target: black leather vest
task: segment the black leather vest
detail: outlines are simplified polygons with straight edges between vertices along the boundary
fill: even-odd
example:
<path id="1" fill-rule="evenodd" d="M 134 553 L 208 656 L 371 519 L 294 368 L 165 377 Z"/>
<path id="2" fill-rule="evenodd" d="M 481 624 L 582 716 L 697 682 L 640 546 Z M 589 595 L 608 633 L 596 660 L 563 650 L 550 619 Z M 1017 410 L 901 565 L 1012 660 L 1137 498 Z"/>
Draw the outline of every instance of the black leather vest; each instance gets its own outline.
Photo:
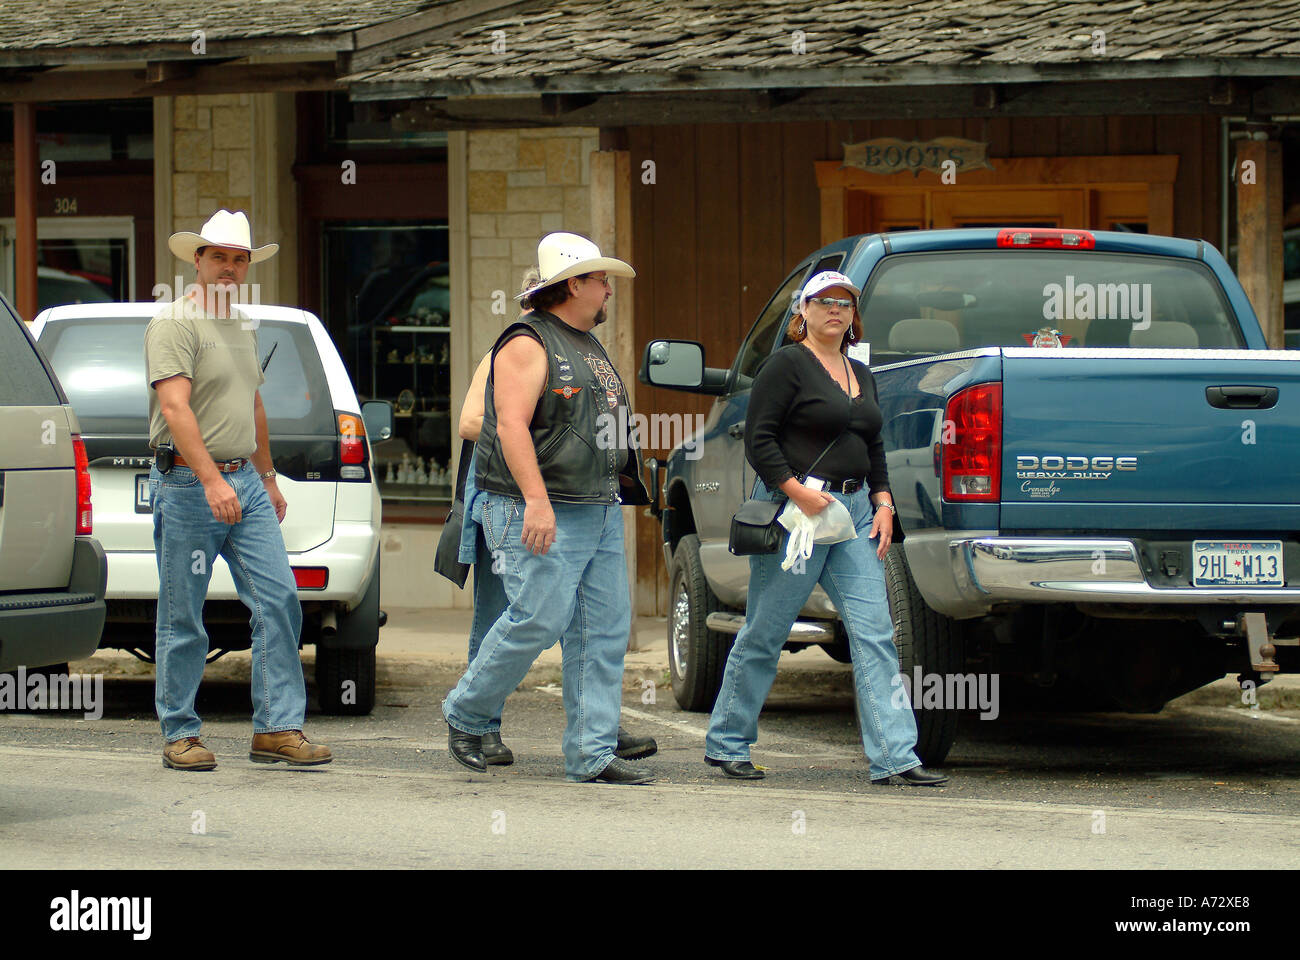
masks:
<path id="1" fill-rule="evenodd" d="M 574 503 L 644 505 L 651 501 L 640 476 L 640 453 L 636 447 L 626 390 L 596 337 L 576 330 L 546 311 L 535 311 L 503 331 L 492 348 L 494 356 L 507 339 L 524 326 L 539 336 L 548 354 L 547 382 L 529 425 L 538 464 L 550 501 Z M 521 498 L 522 494 L 507 465 L 498 436 L 494 399 L 494 377 L 490 374 L 485 393 L 485 411 L 479 438 L 475 482 L 478 489 Z M 620 475 L 631 478 L 628 484 L 620 482 Z"/>

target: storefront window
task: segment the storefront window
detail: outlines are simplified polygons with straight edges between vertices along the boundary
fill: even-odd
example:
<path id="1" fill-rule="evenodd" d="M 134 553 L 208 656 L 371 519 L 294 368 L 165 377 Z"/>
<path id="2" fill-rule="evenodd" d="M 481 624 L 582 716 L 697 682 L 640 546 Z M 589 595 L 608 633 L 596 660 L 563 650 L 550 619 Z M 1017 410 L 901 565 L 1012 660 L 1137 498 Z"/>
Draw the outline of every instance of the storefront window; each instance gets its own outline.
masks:
<path id="1" fill-rule="evenodd" d="M 394 404 L 394 438 L 374 446 L 380 492 L 386 500 L 448 504 L 451 499 L 453 478 L 449 470 L 452 434 L 450 392 L 450 300 L 446 222 L 353 222 L 325 225 L 323 258 L 324 320 L 339 344 L 361 399 L 384 399 Z"/>

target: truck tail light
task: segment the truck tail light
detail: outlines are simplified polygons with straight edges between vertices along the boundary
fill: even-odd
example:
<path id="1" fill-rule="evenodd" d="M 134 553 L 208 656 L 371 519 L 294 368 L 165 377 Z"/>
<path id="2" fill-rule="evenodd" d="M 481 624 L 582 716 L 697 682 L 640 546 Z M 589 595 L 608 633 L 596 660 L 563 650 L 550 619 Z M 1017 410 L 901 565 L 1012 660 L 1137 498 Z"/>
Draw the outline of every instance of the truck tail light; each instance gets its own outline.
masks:
<path id="1" fill-rule="evenodd" d="M 347 480 L 365 479 L 367 474 L 368 449 L 364 421 L 359 415 L 347 413 L 338 413 L 337 418 L 339 435 L 340 479 Z"/>
<path id="2" fill-rule="evenodd" d="M 945 500 L 961 502 L 1000 502 L 1002 399 L 1002 386 L 999 382 L 972 386 L 960 391 L 949 400 L 945 412 L 945 439 L 951 436 L 951 442 L 942 445 L 942 495 Z"/>
<path id="3" fill-rule="evenodd" d="M 91 481 L 88 465 L 88 459 L 83 439 L 75 433 L 72 437 L 75 458 L 76 480 L 76 510 L 75 535 L 80 536 L 92 535 L 93 530 L 93 514 L 91 496 Z"/>
<path id="4" fill-rule="evenodd" d="M 1004 228 L 997 233 L 996 242 L 997 247 L 1015 247 L 1081 249 L 1095 249 L 1095 237 L 1090 231 L 1080 230 L 1037 228 Z"/>

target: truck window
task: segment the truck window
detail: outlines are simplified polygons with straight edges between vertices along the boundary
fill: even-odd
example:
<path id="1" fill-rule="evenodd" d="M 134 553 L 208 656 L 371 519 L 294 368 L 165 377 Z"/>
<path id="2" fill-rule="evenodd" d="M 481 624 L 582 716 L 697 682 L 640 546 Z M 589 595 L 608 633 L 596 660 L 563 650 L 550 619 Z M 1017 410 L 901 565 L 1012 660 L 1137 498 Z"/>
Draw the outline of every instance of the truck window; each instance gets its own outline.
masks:
<path id="1" fill-rule="evenodd" d="M 977 250 L 905 255 L 885 259 L 871 277 L 863 298 L 864 339 L 872 344 L 872 356 L 896 360 L 989 346 L 1046 345 L 1058 338 L 1063 347 L 1236 348 L 1245 345 L 1235 318 L 1213 274 L 1199 262 L 1166 257 L 1086 252 Z"/>
<path id="2" fill-rule="evenodd" d="M 732 386 L 733 391 L 745 390 L 750 387 L 760 365 L 772 351 L 776 342 L 779 328 L 783 328 L 791 312 L 793 296 L 798 292 L 807 273 L 807 262 L 793 272 L 766 306 L 746 339 L 738 357 L 737 370 Z"/>

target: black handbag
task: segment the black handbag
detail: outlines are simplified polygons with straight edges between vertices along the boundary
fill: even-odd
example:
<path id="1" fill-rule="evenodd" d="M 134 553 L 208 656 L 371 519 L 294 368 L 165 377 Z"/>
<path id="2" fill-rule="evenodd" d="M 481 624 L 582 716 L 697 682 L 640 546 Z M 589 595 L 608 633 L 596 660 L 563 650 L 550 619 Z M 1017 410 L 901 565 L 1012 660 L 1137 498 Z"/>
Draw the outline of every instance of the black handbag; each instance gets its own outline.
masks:
<path id="1" fill-rule="evenodd" d="M 754 498 L 747 499 L 733 515 L 729 539 L 729 551 L 734 555 L 768 554 L 777 552 L 789 533 L 777 520 L 778 514 L 785 504 L 787 497 L 773 501 Z M 809 475 L 820 461 L 844 434 L 840 433 L 815 459 L 804 475 Z"/>
<path id="2" fill-rule="evenodd" d="M 455 496 L 451 510 L 446 519 L 435 553 L 434 570 L 463 589 L 470 570 L 470 565 L 459 561 L 459 550 L 463 527 L 465 506 L 463 501 L 469 463 L 474 453 L 474 441 L 466 439 L 463 443 L 458 468 Z"/>

